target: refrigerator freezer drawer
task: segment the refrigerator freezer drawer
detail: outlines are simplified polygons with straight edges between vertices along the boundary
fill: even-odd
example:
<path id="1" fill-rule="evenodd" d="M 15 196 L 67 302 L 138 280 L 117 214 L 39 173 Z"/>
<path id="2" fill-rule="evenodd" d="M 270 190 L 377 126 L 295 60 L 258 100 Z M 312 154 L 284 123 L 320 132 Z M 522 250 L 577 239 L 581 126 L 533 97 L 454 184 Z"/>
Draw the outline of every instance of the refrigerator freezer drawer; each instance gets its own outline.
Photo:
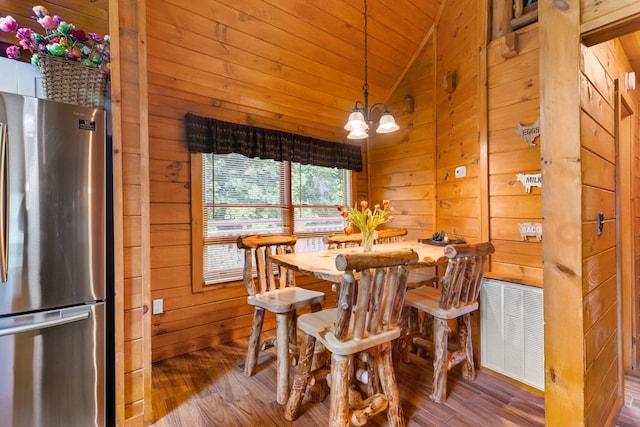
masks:
<path id="1" fill-rule="evenodd" d="M 105 339 L 104 335 L 105 309 L 104 302 L 20 316 L 0 318 L 0 427 L 32 426 L 37 427 L 65 426 L 70 427 L 105 426 L 105 376 Z"/>

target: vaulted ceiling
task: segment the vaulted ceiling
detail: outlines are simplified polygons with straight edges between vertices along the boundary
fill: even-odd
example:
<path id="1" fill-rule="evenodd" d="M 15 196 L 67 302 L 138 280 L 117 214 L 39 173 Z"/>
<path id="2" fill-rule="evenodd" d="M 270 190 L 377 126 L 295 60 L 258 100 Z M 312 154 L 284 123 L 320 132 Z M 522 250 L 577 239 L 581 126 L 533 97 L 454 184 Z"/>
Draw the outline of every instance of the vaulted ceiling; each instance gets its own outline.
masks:
<path id="1" fill-rule="evenodd" d="M 208 96 L 210 105 L 222 107 L 221 111 L 240 111 L 259 125 L 262 119 L 273 124 L 272 117 L 280 117 L 282 123 L 300 123 L 295 130 L 289 125 L 286 130 L 332 140 L 343 140 L 346 134 L 342 128 L 356 100 L 363 100 L 364 68 L 364 0 L 325 0 L 320 2 L 305 0 L 147 0 L 148 61 L 150 92 L 161 96 L 163 85 L 184 91 L 184 98 L 175 102 L 188 102 L 191 97 Z M 428 38 L 440 9 L 441 0 L 367 0 L 368 70 L 370 104 L 387 100 Z M 108 31 L 108 0 L 51 0 L 40 2 L 53 14 L 59 15 L 79 28 L 104 34 Z M 4 0 L 0 5 L 0 16 L 11 14 L 22 24 L 42 33 L 42 29 L 31 17 L 31 4 L 18 0 Z M 16 43 L 14 34 L 0 33 L 0 42 Z M 242 121 L 237 117 L 226 117 L 230 121 Z"/>
<path id="2" fill-rule="evenodd" d="M 167 102 L 191 101 L 197 105 L 210 104 L 216 108 L 215 114 L 218 119 L 269 127 L 281 125 L 284 130 L 330 140 L 345 140 L 346 133 L 342 128 L 356 100 L 363 100 L 364 65 L 364 0 L 325 0 L 320 2 L 305 0 L 208 0 L 204 1 L 166 0 L 148 0 L 148 62 L 151 102 L 158 102 L 156 94 L 161 97 L 164 86 L 184 92 L 184 99 L 160 101 Z M 368 74 L 370 104 L 387 100 L 428 38 L 440 9 L 440 0 L 367 0 Z"/>

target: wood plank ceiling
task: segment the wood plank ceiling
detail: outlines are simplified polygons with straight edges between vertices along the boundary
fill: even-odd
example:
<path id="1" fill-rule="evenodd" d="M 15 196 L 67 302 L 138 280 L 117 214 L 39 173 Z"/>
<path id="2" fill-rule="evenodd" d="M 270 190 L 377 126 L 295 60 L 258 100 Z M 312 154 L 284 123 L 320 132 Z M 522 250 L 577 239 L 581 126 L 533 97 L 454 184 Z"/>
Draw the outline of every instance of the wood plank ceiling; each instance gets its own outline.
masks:
<path id="1" fill-rule="evenodd" d="M 342 128 L 356 100 L 363 100 L 362 86 L 364 82 L 364 0 L 324 0 L 320 2 L 308 0 L 147 0 L 150 91 L 160 94 L 165 86 L 177 89 L 185 95 L 176 101 L 185 105 L 191 100 L 201 104 L 203 96 L 209 98 L 208 105 L 221 107 L 219 111 L 236 111 L 245 114 L 244 121 L 252 121 L 255 125 L 281 123 L 284 130 L 325 139 L 343 141 L 347 133 Z M 387 100 L 420 50 L 433 27 L 442 0 L 368 0 L 368 72 L 370 104 Z M 105 34 L 108 0 L 50 0 L 41 2 L 51 13 L 60 15 L 80 28 Z M 0 16 L 11 14 L 23 25 L 28 25 L 42 33 L 40 26 L 30 18 L 32 5 L 19 0 L 0 1 Z M 13 34 L 0 33 L 0 42 L 17 43 Z M 236 116 L 218 119 L 240 122 L 244 120 Z"/>
<path id="2" fill-rule="evenodd" d="M 198 95 L 209 98 L 208 103 L 216 107 L 216 118 L 274 128 L 280 125 L 283 130 L 330 140 L 343 141 L 346 136 L 343 126 L 356 100 L 363 100 L 362 86 L 364 81 L 364 20 L 362 0 L 327 0 L 320 2 L 304 0 L 210 0 L 196 2 L 180 0 L 148 0 L 150 92 L 162 92 L 163 85 L 184 92 L 185 99 L 200 105 L 204 102 Z M 440 0 L 368 0 L 368 72 L 370 104 L 388 99 L 421 48 L 431 30 L 440 7 Z"/>

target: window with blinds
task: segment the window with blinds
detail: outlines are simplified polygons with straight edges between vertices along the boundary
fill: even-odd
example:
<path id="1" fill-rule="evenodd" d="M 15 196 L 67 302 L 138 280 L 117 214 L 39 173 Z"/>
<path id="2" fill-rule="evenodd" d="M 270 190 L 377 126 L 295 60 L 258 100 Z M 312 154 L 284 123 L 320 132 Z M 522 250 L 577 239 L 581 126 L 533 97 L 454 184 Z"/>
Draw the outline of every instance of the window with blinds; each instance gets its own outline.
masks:
<path id="1" fill-rule="evenodd" d="M 202 265 L 204 285 L 208 285 L 241 279 L 244 262 L 242 252 L 237 249 L 236 238 L 243 234 L 276 234 L 283 233 L 294 234 L 299 238 L 295 251 L 319 250 L 323 247 L 321 238 L 326 234 L 342 230 L 344 223 L 336 205 L 351 205 L 351 172 L 346 170 L 247 157 L 239 154 L 202 154 Z"/>

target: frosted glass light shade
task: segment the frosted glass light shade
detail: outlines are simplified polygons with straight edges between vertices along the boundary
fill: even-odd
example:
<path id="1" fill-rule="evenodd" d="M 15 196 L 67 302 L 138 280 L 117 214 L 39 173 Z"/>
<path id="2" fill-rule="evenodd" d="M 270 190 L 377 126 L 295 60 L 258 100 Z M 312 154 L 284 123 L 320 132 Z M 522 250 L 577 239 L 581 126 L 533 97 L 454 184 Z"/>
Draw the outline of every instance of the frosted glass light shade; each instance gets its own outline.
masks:
<path id="1" fill-rule="evenodd" d="M 377 129 L 377 133 L 390 133 L 398 130 L 399 126 L 397 125 L 393 116 L 389 112 L 385 112 L 380 119 L 378 128 Z"/>
<path id="2" fill-rule="evenodd" d="M 350 132 L 347 136 L 348 139 L 363 139 L 367 137 L 368 135 L 367 128 L 360 128 L 350 131 Z"/>
<path id="3" fill-rule="evenodd" d="M 359 129 L 368 129 L 368 125 L 365 121 L 363 113 L 358 109 L 354 109 L 349 116 L 347 124 L 344 127 L 344 129 L 350 132 Z"/>

